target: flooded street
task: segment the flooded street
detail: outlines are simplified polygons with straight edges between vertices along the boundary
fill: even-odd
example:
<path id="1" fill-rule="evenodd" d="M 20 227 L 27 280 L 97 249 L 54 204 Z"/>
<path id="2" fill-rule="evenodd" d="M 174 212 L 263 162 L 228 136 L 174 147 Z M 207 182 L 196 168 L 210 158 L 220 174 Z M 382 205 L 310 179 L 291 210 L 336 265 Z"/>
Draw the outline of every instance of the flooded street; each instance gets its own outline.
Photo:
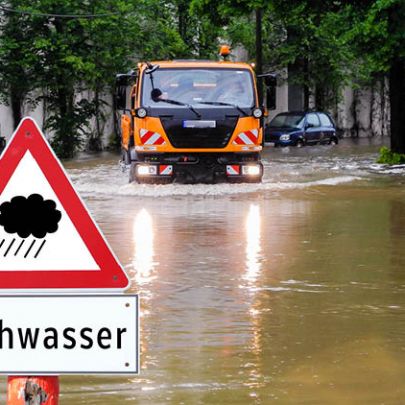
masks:
<path id="1" fill-rule="evenodd" d="M 128 184 L 128 174 L 120 171 L 117 155 L 88 156 L 66 164 L 71 179 L 131 278 L 131 293 L 139 293 L 141 301 L 141 375 L 133 377 L 62 377 L 60 404 L 238 404 L 297 403 L 318 404 L 405 403 L 405 167 L 386 168 L 375 163 L 380 144 L 343 140 L 340 145 L 282 149 L 270 147 L 264 152 L 265 176 L 263 184 L 174 185 L 158 186 Z M 5 378 L 1 378 L 1 401 L 5 400 Z"/>

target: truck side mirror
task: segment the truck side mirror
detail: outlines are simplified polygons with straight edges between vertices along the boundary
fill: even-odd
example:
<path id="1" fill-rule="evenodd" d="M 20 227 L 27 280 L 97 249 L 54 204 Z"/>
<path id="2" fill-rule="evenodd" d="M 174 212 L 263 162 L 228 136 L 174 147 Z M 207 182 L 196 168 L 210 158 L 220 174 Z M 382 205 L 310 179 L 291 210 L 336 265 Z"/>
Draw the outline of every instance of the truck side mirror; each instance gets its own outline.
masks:
<path id="1" fill-rule="evenodd" d="M 125 110 L 126 108 L 127 96 L 128 76 L 124 74 L 118 74 L 116 77 L 115 98 L 116 108 L 121 110 Z"/>
<path id="2" fill-rule="evenodd" d="M 116 108 L 118 109 L 125 110 L 127 102 L 127 87 L 137 79 L 137 73 L 132 70 L 125 74 L 117 74 L 116 77 L 115 98 Z"/>

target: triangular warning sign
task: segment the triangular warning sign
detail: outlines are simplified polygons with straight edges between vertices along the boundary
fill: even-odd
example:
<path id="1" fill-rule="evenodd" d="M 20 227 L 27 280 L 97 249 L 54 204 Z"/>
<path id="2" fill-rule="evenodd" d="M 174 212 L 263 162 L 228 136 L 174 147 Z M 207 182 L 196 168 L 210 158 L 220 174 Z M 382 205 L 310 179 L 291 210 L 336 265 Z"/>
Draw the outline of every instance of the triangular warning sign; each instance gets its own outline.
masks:
<path id="1" fill-rule="evenodd" d="M 66 173 L 33 119 L 24 117 L 0 158 L 0 290 L 87 290 L 123 290 L 127 288 L 129 280 L 69 180 Z"/>

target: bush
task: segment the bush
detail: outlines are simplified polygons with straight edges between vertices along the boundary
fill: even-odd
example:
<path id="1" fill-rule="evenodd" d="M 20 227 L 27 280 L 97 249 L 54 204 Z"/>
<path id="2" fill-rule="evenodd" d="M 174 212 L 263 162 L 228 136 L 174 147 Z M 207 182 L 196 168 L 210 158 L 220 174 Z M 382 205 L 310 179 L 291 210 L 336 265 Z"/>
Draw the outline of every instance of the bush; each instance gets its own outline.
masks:
<path id="1" fill-rule="evenodd" d="M 383 146 L 380 150 L 380 154 L 377 163 L 392 165 L 405 164 L 405 154 L 401 154 L 392 152 L 389 148 Z"/>

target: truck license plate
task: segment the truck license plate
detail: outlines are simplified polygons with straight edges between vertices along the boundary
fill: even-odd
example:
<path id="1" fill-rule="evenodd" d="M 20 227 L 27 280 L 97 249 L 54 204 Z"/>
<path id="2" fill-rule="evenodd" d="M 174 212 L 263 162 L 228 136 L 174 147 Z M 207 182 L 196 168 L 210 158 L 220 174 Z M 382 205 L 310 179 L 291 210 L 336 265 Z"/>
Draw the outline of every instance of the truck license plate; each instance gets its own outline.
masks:
<path id="1" fill-rule="evenodd" d="M 211 121 L 205 120 L 184 120 L 183 123 L 183 127 L 186 128 L 216 128 L 216 121 L 210 120 Z"/>

